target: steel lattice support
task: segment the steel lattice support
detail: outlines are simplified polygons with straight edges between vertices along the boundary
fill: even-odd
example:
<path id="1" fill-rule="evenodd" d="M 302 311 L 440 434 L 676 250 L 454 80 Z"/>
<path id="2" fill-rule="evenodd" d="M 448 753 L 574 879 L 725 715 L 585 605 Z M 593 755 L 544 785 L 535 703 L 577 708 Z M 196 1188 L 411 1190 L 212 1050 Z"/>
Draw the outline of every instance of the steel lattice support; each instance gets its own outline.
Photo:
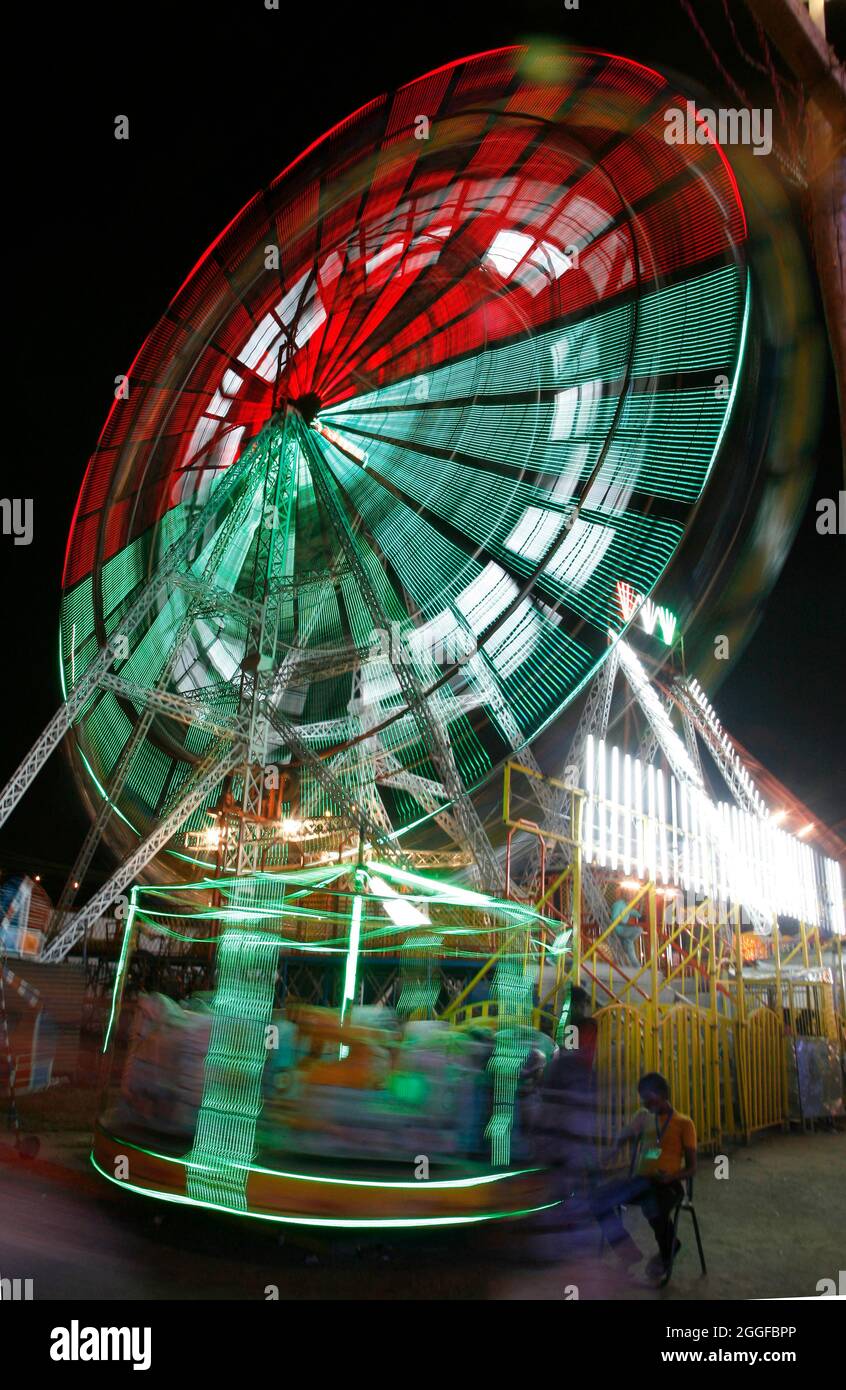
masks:
<path id="1" fill-rule="evenodd" d="M 268 722 L 282 737 L 296 758 L 309 769 L 323 788 L 331 802 L 347 810 L 354 825 L 375 844 L 379 845 L 381 851 L 393 861 L 406 862 L 406 857 L 399 848 L 396 841 L 387 835 L 365 806 L 355 802 L 341 782 L 330 770 L 325 761 L 318 758 L 301 737 L 297 728 L 280 709 L 271 709 L 266 703 L 264 709 Z"/>
<path id="2" fill-rule="evenodd" d="M 257 615 L 249 630 L 249 640 L 242 665 L 241 714 L 248 724 L 247 754 L 242 771 L 242 805 L 238 828 L 236 868 L 238 872 L 260 869 L 265 836 L 261 825 L 265 794 L 264 767 L 267 755 L 267 723 L 263 697 L 267 693 L 260 674 L 275 667 L 279 614 L 283 599 L 280 584 L 284 574 L 286 546 L 295 491 L 296 447 L 286 411 L 281 424 L 267 440 L 262 513 L 257 532 L 254 592 L 259 595 Z"/>
<path id="3" fill-rule="evenodd" d="M 519 754 L 525 765 L 542 775 L 542 770 L 531 748 L 526 741 L 526 736 L 515 718 L 496 681 L 490 672 L 484 654 L 476 651 L 467 663 L 471 678 L 477 686 L 482 701 L 488 705 L 492 711 L 496 722 L 514 752 Z M 544 799 L 548 790 L 544 784 L 539 784 L 542 802 L 545 810 L 551 810 L 552 801 L 548 807 Z"/>
<path id="4" fill-rule="evenodd" d="M 229 469 L 178 540 L 170 547 L 154 577 L 128 606 L 118 625 L 120 635 L 128 639 L 152 611 L 171 583 L 176 572 L 187 560 L 205 528 L 251 473 L 256 460 L 259 436 Z M 118 659 L 114 649 L 115 633 L 110 642 L 104 646 L 52 718 L 27 755 L 12 775 L 0 796 L 0 827 L 4 824 L 13 809 L 94 693 L 101 679 Z"/>
<path id="5" fill-rule="evenodd" d="M 658 744 L 677 779 L 699 787 L 703 786 L 701 775 L 685 744 L 675 731 L 663 706 L 639 659 L 622 637 L 618 642 L 621 668 L 640 708 L 653 730 Z"/>
<path id="6" fill-rule="evenodd" d="M 181 648 L 178 639 L 154 689 L 125 680 L 107 669 L 114 659 L 112 649 L 105 647 L 46 730 L 12 782 L 19 796 L 98 687 L 111 689 L 144 706 L 144 713 L 118 762 L 112 788 L 84 842 L 64 895 L 71 902 L 111 813 L 111 802 L 126 780 L 136 750 L 157 711 L 193 723 L 203 723 L 213 732 L 236 741 L 222 760 L 217 754 L 200 764 L 189 789 L 86 907 L 65 924 L 49 943 L 43 959 L 63 959 L 87 928 L 180 828 L 195 808 L 246 753 L 248 769 L 256 723 L 249 727 L 250 743 L 242 744 L 246 726 L 244 720 L 219 721 L 194 701 L 164 689 Z M 215 588 L 211 582 L 236 529 L 253 502 L 256 488 L 247 485 L 259 476 L 268 483 L 267 459 L 276 445 L 276 456 L 282 451 L 275 427 L 267 427 L 229 470 L 221 484 L 168 553 L 159 572 L 128 609 L 120 625 L 124 636 L 131 636 L 171 582 L 185 588 L 192 597 L 179 634 L 202 612 L 232 611 L 243 617 L 259 618 L 262 637 L 267 628 L 267 602 L 252 604 Z M 203 581 L 180 570 L 203 530 L 240 486 L 241 494 L 230 513 L 204 567 Z M 277 578 L 276 591 L 281 596 L 282 586 Z"/>
<path id="7" fill-rule="evenodd" d="M 165 714 L 188 725 L 200 725 L 218 736 L 232 738 L 247 736 L 248 727 L 243 718 L 219 719 L 198 699 L 155 687 L 144 686 L 109 673 L 102 677 L 99 684 L 103 689 L 111 690 L 133 702 L 143 705 L 151 718 L 157 713 Z M 174 647 L 173 656 L 177 654 L 178 648 Z"/>
<path id="8" fill-rule="evenodd" d="M 460 848 L 464 839 L 461 825 L 453 815 L 444 808 L 445 800 L 443 787 L 438 783 L 411 773 L 402 768 L 390 754 L 382 754 L 377 765 L 377 781 L 389 787 L 395 787 L 409 792 L 425 810 L 433 814 L 434 820 Z"/>
<path id="9" fill-rule="evenodd" d="M 686 710 L 683 713 L 683 723 L 686 746 L 692 762 L 696 768 L 700 779 L 704 783 L 704 777 L 696 737 L 696 732 L 694 722 Z"/>
<path id="10" fill-rule="evenodd" d="M 619 654 L 616 646 L 608 655 L 602 667 L 590 686 L 585 704 L 570 746 L 562 775 L 565 781 L 567 768 L 581 766 L 586 738 L 591 734 L 596 738 L 604 738 L 607 731 L 613 695 L 619 664 Z"/>
<path id="11" fill-rule="evenodd" d="M 244 752 L 243 745 L 235 744 L 213 763 L 211 767 L 193 781 L 189 788 L 166 818 L 151 832 L 131 856 L 122 863 L 106 883 L 53 939 L 44 950 L 41 959 L 47 962 L 57 962 L 63 960 L 89 927 L 112 905 L 181 827 L 188 818 L 229 772 L 242 760 Z"/>
<path id="12" fill-rule="evenodd" d="M 245 484 L 230 511 L 203 569 L 204 579 L 200 581 L 178 572 L 174 576 L 177 583 L 187 588 L 193 596 L 179 627 L 166 661 L 153 688 L 139 686 L 111 673 L 102 676 L 98 684 L 143 705 L 143 712 L 120 754 L 111 776 L 107 792 L 90 827 L 51 916 L 50 935 L 58 929 L 75 900 L 132 766 L 134 758 L 144 741 L 157 711 L 185 719 L 189 724 L 199 722 L 217 735 L 242 732 L 235 724 L 228 726 L 209 718 L 206 710 L 197 708 L 196 703 L 166 690 L 186 638 L 196 618 L 203 613 L 213 614 L 228 596 L 210 583 L 252 502 L 256 488 L 248 485 L 258 472 L 259 458 L 254 456 Z M 253 606 L 231 596 L 240 609 L 252 611 Z"/>
<path id="13" fill-rule="evenodd" d="M 604 737 L 608 724 L 619 661 L 615 647 L 609 654 L 599 672 L 589 686 L 587 697 L 561 773 L 561 780 L 568 781 L 568 772 L 572 778 L 572 769 L 581 767 L 587 734 Z M 581 889 L 592 919 L 603 929 L 611 922 L 608 904 L 590 865 L 582 864 Z M 553 787 L 539 793 L 539 799 L 546 814 L 545 828 L 558 830 L 566 805 L 566 796 Z M 573 856 L 570 846 L 558 842 L 554 847 L 554 857 L 566 864 L 572 863 Z"/>
<path id="14" fill-rule="evenodd" d="M 651 723 L 648 722 L 641 738 L 638 751 L 638 756 L 643 766 L 652 762 L 659 747 L 658 737 Z M 685 742 L 692 760 L 702 774 L 695 746 L 691 749 L 691 742 L 685 730 Z M 664 702 L 665 713 L 670 717 L 675 701 L 672 696 L 667 696 Z"/>
<path id="15" fill-rule="evenodd" d="M 425 744 L 434 762 L 452 807 L 453 813 L 461 828 L 463 840 L 471 850 L 487 887 L 500 887 L 504 880 L 503 870 L 473 806 L 462 785 L 447 735 L 441 724 L 434 703 L 424 692 L 411 662 L 391 659 L 390 663 L 408 709 L 418 724 Z M 304 444 L 308 451 L 315 489 L 334 528 L 346 561 L 355 579 L 374 625 L 384 631 L 390 630 L 390 623 L 358 553 L 347 517 L 332 485 L 325 476 L 325 466 L 319 452 L 306 438 Z"/>
<path id="16" fill-rule="evenodd" d="M 761 815 L 765 808 L 761 797 L 728 736 L 713 711 L 704 704 L 704 698 L 697 694 L 698 688 L 681 678 L 674 681 L 673 692 L 681 707 L 685 724 L 698 732 L 709 753 L 724 779 L 737 805 L 742 809 L 756 815 Z"/>
<path id="17" fill-rule="evenodd" d="M 112 813 L 114 800 L 119 796 L 124 786 L 136 752 L 143 742 L 153 720 L 155 709 L 151 701 L 135 726 L 119 757 L 110 780 L 107 794 L 103 799 L 94 820 L 89 827 L 87 834 L 51 916 L 49 935 L 53 935 L 71 909 Z"/>

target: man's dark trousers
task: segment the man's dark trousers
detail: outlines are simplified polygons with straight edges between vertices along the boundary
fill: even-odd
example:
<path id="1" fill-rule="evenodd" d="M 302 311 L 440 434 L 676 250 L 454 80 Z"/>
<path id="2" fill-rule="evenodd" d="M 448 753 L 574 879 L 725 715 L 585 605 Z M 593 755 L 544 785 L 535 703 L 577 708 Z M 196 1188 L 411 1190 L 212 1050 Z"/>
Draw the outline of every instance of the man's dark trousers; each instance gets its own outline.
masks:
<path id="1" fill-rule="evenodd" d="M 613 1246 L 629 1239 L 618 1210 L 621 1205 L 640 1205 L 654 1232 L 663 1261 L 669 1264 L 672 1241 L 672 1216 L 676 1205 L 683 1195 L 681 1182 L 662 1183 L 647 1177 L 632 1176 L 628 1178 L 599 1184 L 594 1190 L 591 1200 L 591 1208 L 609 1245 Z"/>

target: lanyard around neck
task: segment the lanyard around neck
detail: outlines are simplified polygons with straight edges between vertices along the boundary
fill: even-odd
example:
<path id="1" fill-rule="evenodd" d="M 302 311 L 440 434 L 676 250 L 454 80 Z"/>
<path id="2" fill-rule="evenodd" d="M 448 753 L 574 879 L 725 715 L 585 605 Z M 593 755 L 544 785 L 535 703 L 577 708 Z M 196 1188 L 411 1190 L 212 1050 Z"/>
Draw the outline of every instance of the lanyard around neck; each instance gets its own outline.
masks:
<path id="1" fill-rule="evenodd" d="M 671 1120 L 674 1112 L 671 1107 L 671 1109 L 663 1125 L 659 1130 L 658 1116 L 655 1114 L 656 1141 L 660 1144 Z"/>

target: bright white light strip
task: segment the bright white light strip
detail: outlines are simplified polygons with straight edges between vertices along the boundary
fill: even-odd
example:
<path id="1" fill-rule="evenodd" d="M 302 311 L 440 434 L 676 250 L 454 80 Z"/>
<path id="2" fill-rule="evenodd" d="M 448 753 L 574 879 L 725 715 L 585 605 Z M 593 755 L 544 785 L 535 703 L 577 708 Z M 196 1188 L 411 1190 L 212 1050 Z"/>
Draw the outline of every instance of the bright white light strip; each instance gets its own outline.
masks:
<path id="1" fill-rule="evenodd" d="M 735 824 L 737 837 L 735 843 L 738 847 L 739 858 L 742 865 L 742 880 L 744 885 L 742 902 L 750 902 L 754 896 L 754 878 L 752 858 L 749 847 L 749 829 L 745 816 L 740 808 L 736 808 Z"/>
<path id="2" fill-rule="evenodd" d="M 802 847 L 803 853 L 806 914 L 805 921 L 809 919 L 814 908 L 816 895 L 815 888 L 815 879 L 813 861 L 813 850 L 805 843 Z"/>
<path id="3" fill-rule="evenodd" d="M 660 858 L 660 875 L 663 883 L 669 883 L 667 844 L 667 826 L 665 788 L 663 772 L 659 769 L 657 773 L 657 810 L 659 826 Z"/>
<path id="4" fill-rule="evenodd" d="M 732 868 L 732 875 L 729 881 L 729 896 L 733 899 L 736 895 L 739 901 L 748 901 L 748 895 L 745 856 L 743 852 L 741 836 L 740 812 L 736 805 L 731 806 L 731 829 L 730 856 Z"/>
<path id="5" fill-rule="evenodd" d="M 631 842 L 632 820 L 632 770 L 630 753 L 626 753 L 624 759 L 623 784 L 623 871 L 628 875 L 631 871 Z"/>
<path id="6" fill-rule="evenodd" d="M 606 823 L 608 812 L 606 793 L 606 749 L 604 739 L 600 739 L 598 743 L 598 800 L 599 834 L 598 854 L 600 866 L 605 867 L 606 863 Z"/>
<path id="7" fill-rule="evenodd" d="M 844 909 L 842 874 L 841 866 L 836 861 L 828 859 L 825 866 L 826 882 L 828 890 L 829 924 L 834 932 L 840 935 L 846 934 L 846 923 Z"/>
<path id="8" fill-rule="evenodd" d="M 593 823 L 594 789 L 594 735 L 588 735 L 585 750 L 585 783 L 586 795 L 584 807 L 583 843 L 585 852 L 589 859 L 593 860 L 594 852 Z"/>
<path id="9" fill-rule="evenodd" d="M 762 917 L 768 926 L 777 915 L 796 917 L 810 926 L 824 926 L 840 936 L 846 934 L 841 868 L 836 861 L 823 857 L 808 844 L 780 829 L 771 818 L 721 803 L 712 803 L 702 790 L 670 777 L 668 793 L 662 770 L 642 766 L 639 760 L 589 736 L 585 746 L 585 803 L 582 839 L 586 860 L 627 874 L 635 873 L 703 895 L 725 905 L 740 905 Z M 620 762 L 622 766 L 622 797 L 620 793 Z"/>
<path id="10" fill-rule="evenodd" d="M 615 744 L 611 750 L 611 869 L 618 869 L 619 855 L 620 794 L 619 783 L 619 750 Z"/>
<path id="11" fill-rule="evenodd" d="M 760 864 L 754 820 L 744 817 L 744 824 L 748 849 L 751 878 L 751 895 L 757 903 L 761 902 Z"/>
<path id="12" fill-rule="evenodd" d="M 773 911 L 776 915 L 779 909 L 780 865 L 776 854 L 775 835 L 771 833 L 766 836 L 767 856 L 767 870 L 768 880 L 772 885 Z"/>
<path id="13" fill-rule="evenodd" d="M 360 463 L 366 464 L 368 459 L 367 452 L 349 440 L 342 434 L 315 419 L 313 427 L 331 443 L 342 450 L 344 450 Z"/>
<path id="14" fill-rule="evenodd" d="M 341 1019 L 343 1020 L 347 1006 L 354 998 L 360 943 L 363 901 L 360 894 L 356 894 L 353 899 L 350 923 L 350 930 L 341 1009 Z M 349 1045 L 341 1044 L 338 1055 L 342 1061 L 349 1055 Z"/>
<path id="15" fill-rule="evenodd" d="M 802 862 L 799 851 L 799 841 L 795 840 L 791 846 L 793 856 L 793 868 L 792 881 L 790 881 L 790 900 L 793 906 L 793 913 L 798 917 L 802 917 L 803 908 L 802 895 Z"/>
<path id="16" fill-rule="evenodd" d="M 634 803 L 637 867 L 638 878 L 644 878 L 644 837 L 643 804 L 642 770 L 640 760 L 636 758 L 634 766 Z"/>
<path id="17" fill-rule="evenodd" d="M 656 817 L 655 776 L 655 765 L 649 764 L 647 770 L 647 844 L 646 855 L 647 865 L 650 876 L 654 881 L 657 875 L 657 866 L 655 840 Z"/>
<path id="18" fill-rule="evenodd" d="M 725 905 L 729 898 L 729 882 L 728 863 L 730 839 L 730 826 L 729 809 L 725 802 L 719 805 L 720 825 L 720 847 L 718 857 L 719 889 L 720 903 Z"/>
<path id="19" fill-rule="evenodd" d="M 695 788 L 690 788 L 690 822 L 692 885 L 697 892 L 704 892 L 703 881 L 699 808 L 699 798 Z"/>

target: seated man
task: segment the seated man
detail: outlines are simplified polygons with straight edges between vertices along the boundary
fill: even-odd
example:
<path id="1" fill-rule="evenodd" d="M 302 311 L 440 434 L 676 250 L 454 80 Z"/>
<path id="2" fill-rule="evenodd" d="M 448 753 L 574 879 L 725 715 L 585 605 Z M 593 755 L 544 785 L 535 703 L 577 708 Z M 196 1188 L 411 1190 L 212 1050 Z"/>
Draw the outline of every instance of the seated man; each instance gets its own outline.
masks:
<path id="1" fill-rule="evenodd" d="M 639 908 L 632 908 L 621 917 L 614 931 L 614 936 L 621 943 L 626 960 L 635 970 L 639 970 L 641 964 L 636 951 L 636 944 L 641 934 L 642 924 L 642 914 Z M 626 898 L 618 897 L 611 906 L 611 921 L 615 920 L 623 912 L 627 905 Z"/>
<path id="2" fill-rule="evenodd" d="M 617 1209 L 622 1204 L 640 1204 L 656 1236 L 658 1253 L 649 1263 L 646 1273 L 661 1278 L 666 1272 L 671 1261 L 672 1213 L 683 1194 L 682 1181 L 695 1175 L 697 1138 L 693 1122 L 689 1117 L 675 1111 L 670 1101 L 668 1081 L 658 1073 L 649 1073 L 640 1079 L 638 1090 L 642 1105 L 629 1126 L 623 1129 L 613 1145 L 615 1151 L 632 1138 L 637 1141 L 634 1166 L 628 1178 L 601 1184 L 593 1192 L 592 1209 L 610 1246 L 627 1265 L 640 1260 L 640 1251 L 626 1231 Z"/>

